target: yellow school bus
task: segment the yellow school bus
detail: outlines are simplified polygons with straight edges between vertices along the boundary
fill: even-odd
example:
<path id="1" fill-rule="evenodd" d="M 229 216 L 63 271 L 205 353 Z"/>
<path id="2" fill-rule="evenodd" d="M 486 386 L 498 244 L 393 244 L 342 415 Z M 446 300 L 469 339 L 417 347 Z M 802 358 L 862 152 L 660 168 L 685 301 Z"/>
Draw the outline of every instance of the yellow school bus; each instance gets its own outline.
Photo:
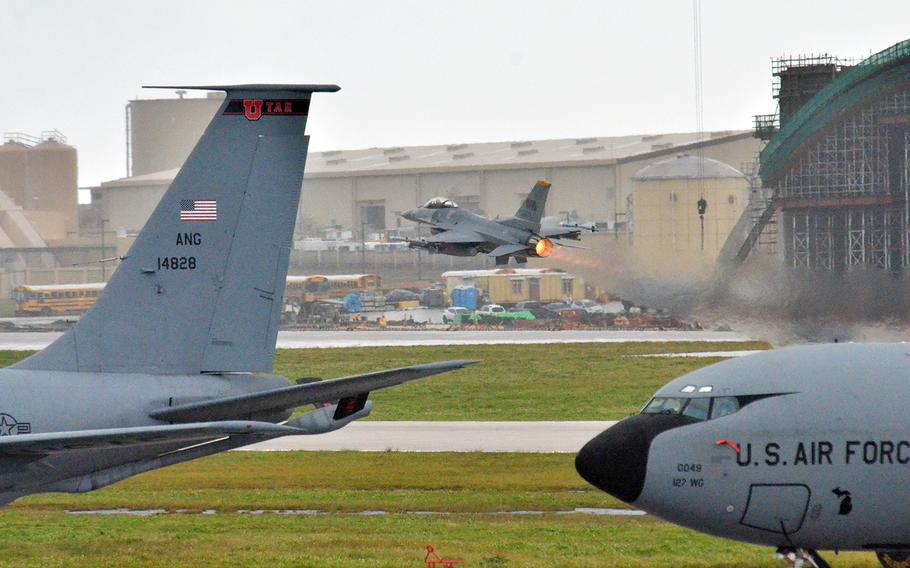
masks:
<path id="1" fill-rule="evenodd" d="M 13 296 L 17 304 L 16 315 L 24 316 L 47 315 L 65 315 L 82 314 L 91 307 L 104 288 L 105 283 L 88 283 L 84 284 L 38 285 L 20 285 L 14 289 Z M 338 275 L 288 276 L 286 286 L 285 297 L 298 303 L 311 302 L 324 299 L 340 299 L 350 293 L 378 292 L 381 284 L 381 276 L 374 274 L 354 274 L 352 275 Z"/>
<path id="2" fill-rule="evenodd" d="M 374 274 L 352 274 L 350 275 L 324 275 L 288 276 L 285 291 L 285 296 L 288 300 L 295 301 L 300 304 L 320 300 L 342 298 L 351 293 L 379 292 L 381 284 L 381 276 Z"/>
<path id="3" fill-rule="evenodd" d="M 83 313 L 91 307 L 104 288 L 105 283 L 88 283 L 84 284 L 36 285 L 20 285 L 14 289 L 13 296 L 17 304 L 16 314 L 24 316 L 47 315 L 67 315 Z"/>

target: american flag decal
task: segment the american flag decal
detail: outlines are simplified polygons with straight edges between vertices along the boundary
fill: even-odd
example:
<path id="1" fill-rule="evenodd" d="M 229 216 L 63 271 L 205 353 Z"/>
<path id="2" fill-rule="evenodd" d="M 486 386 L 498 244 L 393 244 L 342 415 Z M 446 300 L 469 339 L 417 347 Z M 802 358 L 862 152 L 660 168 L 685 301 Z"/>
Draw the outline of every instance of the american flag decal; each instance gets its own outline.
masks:
<path id="1" fill-rule="evenodd" d="M 199 200 L 185 199 L 180 201 L 180 220 L 191 222 L 204 222 L 217 220 L 217 200 Z"/>

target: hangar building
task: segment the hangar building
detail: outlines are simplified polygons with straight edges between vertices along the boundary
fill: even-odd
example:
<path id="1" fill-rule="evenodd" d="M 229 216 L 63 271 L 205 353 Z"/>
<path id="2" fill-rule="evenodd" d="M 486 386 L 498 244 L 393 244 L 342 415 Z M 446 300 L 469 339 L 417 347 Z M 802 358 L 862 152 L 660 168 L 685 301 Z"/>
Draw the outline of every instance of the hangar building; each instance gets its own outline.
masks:
<path id="1" fill-rule="evenodd" d="M 910 266 L 910 79 L 910 40 L 905 40 L 855 64 L 829 55 L 780 59 L 773 64 L 774 92 L 779 104 L 779 114 L 756 116 L 756 135 L 769 141 L 760 156 L 760 177 L 773 194 L 766 211 L 756 223 L 738 258 L 743 261 L 770 221 L 776 219 L 782 238 L 781 243 L 787 266 L 801 269 L 839 272 L 866 267 L 904 274 Z"/>
<path id="2" fill-rule="evenodd" d="M 512 214 L 538 178 L 553 182 L 546 215 L 575 213 L 606 228 L 624 230 L 632 221 L 629 208 L 633 174 L 649 164 L 684 152 L 699 150 L 707 157 L 736 167 L 753 162 L 762 144 L 747 131 L 726 131 L 703 134 L 687 133 L 456 144 L 310 152 L 297 227 L 297 237 L 320 236 L 324 228 L 352 229 L 356 236 L 408 229 L 410 224 L 397 215 L 440 194 L 454 199 L 463 207 L 493 216 Z M 136 235 L 174 177 L 192 146 L 185 141 L 196 139 L 221 102 L 213 98 L 186 98 L 161 101 L 131 101 L 128 162 L 134 175 L 102 184 L 93 190 L 93 202 L 119 235 Z M 182 151 L 176 153 L 158 126 L 169 124 Z M 202 120 L 190 121 L 182 118 L 188 103 Z M 179 113 L 181 120 L 172 120 L 171 112 Z M 153 164 L 162 169 L 148 171 Z"/>

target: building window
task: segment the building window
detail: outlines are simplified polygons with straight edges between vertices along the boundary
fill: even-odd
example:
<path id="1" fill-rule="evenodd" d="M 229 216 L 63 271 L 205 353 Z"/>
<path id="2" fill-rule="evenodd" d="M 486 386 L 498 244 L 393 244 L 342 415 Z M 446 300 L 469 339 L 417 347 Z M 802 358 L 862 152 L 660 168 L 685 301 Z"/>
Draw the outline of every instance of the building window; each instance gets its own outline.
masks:
<path id="1" fill-rule="evenodd" d="M 672 203 L 677 203 L 678 199 L 677 195 L 674 191 L 669 194 L 669 198 Z"/>
<path id="2" fill-rule="evenodd" d="M 574 284 L 574 280 L 571 278 L 564 278 L 562 281 L 562 287 L 563 295 L 571 297 L 573 294 Z"/>
<path id="3" fill-rule="evenodd" d="M 728 203 L 731 205 L 735 204 L 736 198 L 735 200 L 735 196 L 731 194 L 728 198 Z"/>
<path id="4" fill-rule="evenodd" d="M 511 280 L 511 289 L 513 295 L 521 295 L 523 292 L 523 281 L 518 279 L 514 279 L 516 280 Z"/>

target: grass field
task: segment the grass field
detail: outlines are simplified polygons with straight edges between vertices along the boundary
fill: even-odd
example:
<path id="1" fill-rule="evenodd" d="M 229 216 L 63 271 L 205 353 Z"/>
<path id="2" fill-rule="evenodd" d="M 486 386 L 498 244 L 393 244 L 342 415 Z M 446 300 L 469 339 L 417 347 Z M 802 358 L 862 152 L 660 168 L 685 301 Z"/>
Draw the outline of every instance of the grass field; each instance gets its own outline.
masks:
<path id="1" fill-rule="evenodd" d="M 575 473 L 570 455 L 474 454 L 330 453 L 293 452 L 260 454 L 231 453 L 147 474 L 87 495 L 42 495 L 20 500 L 0 515 L 0 566 L 263 566 L 386 567 L 421 566 L 426 545 L 433 545 L 443 556 L 465 561 L 464 567 L 772 567 L 782 565 L 771 558 L 771 550 L 708 537 L 647 517 L 605 517 L 557 513 L 580 507 L 622 507 L 614 499 L 587 486 Z M 169 513 L 149 517 L 68 515 L 66 509 L 110 509 L 119 507 L 168 509 Z M 878 565 L 871 554 L 838 556 L 833 567 L 870 567 Z M 249 510 L 318 510 L 324 514 L 294 515 Z M 513 511 L 534 511 L 538 514 L 510 515 Z"/>
<path id="2" fill-rule="evenodd" d="M 661 353 L 766 349 L 770 346 L 762 342 L 716 343 L 693 342 L 665 343 L 439 346 L 278 350 L 274 372 L 294 380 L 303 377 L 331 378 L 446 359 L 475 359 L 481 362 L 464 370 L 407 384 L 372 394 L 374 410 L 369 420 L 603 420 L 618 419 L 638 411 L 658 388 L 671 379 L 720 360 L 715 358 L 638 358 L 633 355 Z M 0 351 L 0 366 L 10 365 L 29 354 L 21 351 Z"/>
<path id="3" fill-rule="evenodd" d="M 444 557 L 464 561 L 464 567 L 770 567 L 783 565 L 771 558 L 771 550 L 704 536 L 649 517 L 606 517 L 571 512 L 578 508 L 623 508 L 623 504 L 585 484 L 575 473 L 572 455 L 247 452 L 225 454 L 145 474 L 86 495 L 39 495 L 20 500 L 0 514 L 0 566 L 206 566 L 421 567 L 427 545 L 433 545 Z M 485 420 L 616 419 L 633 412 L 665 381 L 715 361 L 711 359 L 635 358 L 630 355 L 686 351 L 766 348 L 764 344 L 675 344 L 423 347 L 279 351 L 275 371 L 291 378 L 314 376 L 327 378 L 441 359 L 477 358 L 484 362 L 457 374 L 420 381 L 375 394 L 377 419 Z M 110 510 L 119 508 L 167 510 L 154 516 L 76 515 L 66 511 Z M 830 559 L 834 567 L 878 567 L 872 554 L 846 554 Z M 23 358 L 24 352 L 0 352 L 0 366 Z"/>

